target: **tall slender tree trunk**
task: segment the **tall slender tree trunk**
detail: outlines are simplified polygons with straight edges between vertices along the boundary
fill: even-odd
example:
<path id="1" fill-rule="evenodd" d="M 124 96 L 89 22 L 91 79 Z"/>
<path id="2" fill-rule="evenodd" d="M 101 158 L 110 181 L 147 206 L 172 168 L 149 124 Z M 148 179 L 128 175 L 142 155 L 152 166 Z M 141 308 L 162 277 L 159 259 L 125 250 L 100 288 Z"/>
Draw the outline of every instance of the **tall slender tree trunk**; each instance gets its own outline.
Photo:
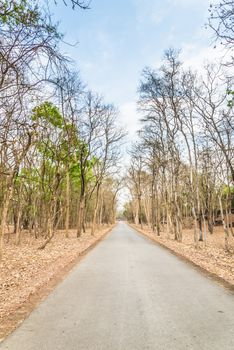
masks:
<path id="1" fill-rule="evenodd" d="M 69 236 L 69 228 L 70 210 L 70 179 L 69 172 L 67 169 L 66 178 L 66 206 L 65 229 L 65 237 L 68 238 Z"/>
<path id="2" fill-rule="evenodd" d="M 103 193 L 101 196 L 100 206 L 99 217 L 99 226 L 102 226 L 102 222 L 103 210 Z"/>
<path id="3" fill-rule="evenodd" d="M 4 236 L 7 224 L 7 219 L 9 206 L 12 196 L 13 192 L 13 188 L 12 183 L 8 188 L 5 194 L 3 204 L 2 216 L 0 230 L 0 260 L 2 259 L 4 246 Z"/>
<path id="4" fill-rule="evenodd" d="M 81 158 L 81 179 L 80 195 L 78 207 L 77 227 L 77 238 L 81 236 L 82 230 L 83 227 L 84 229 L 84 225 L 85 207 L 85 190 L 86 188 L 85 173 L 83 161 L 83 155 Z"/>
<path id="5" fill-rule="evenodd" d="M 198 238 L 199 240 L 198 236 L 197 231 L 198 233 L 197 221 L 196 208 L 195 210 L 194 203 L 192 207 L 192 211 L 194 222 L 194 241 L 196 249 L 198 246 Z"/>
<path id="6" fill-rule="evenodd" d="M 100 188 L 100 184 L 97 185 L 96 198 L 94 212 L 93 217 L 91 231 L 91 235 L 94 235 L 96 227 L 97 216 L 99 204 L 99 196 Z"/>
<path id="7" fill-rule="evenodd" d="M 77 227 L 77 237 L 80 237 L 82 232 L 84 216 L 85 203 L 85 199 L 84 194 L 82 194 L 79 201 L 78 210 Z"/>
<path id="8" fill-rule="evenodd" d="M 202 216 L 204 228 L 204 240 L 206 246 L 207 236 L 207 230 L 206 223 L 205 212 L 203 208 L 202 211 Z"/>
<path id="9" fill-rule="evenodd" d="M 16 226 L 16 235 L 15 239 L 16 245 L 19 245 L 21 240 L 21 227 L 20 227 L 22 211 L 22 199 L 21 197 L 22 185 L 20 185 L 19 196 L 19 201 L 18 210 Z"/>
<path id="10" fill-rule="evenodd" d="M 135 213 L 134 217 L 135 225 L 139 225 L 139 208 L 138 201 L 135 201 Z"/>
<path id="11" fill-rule="evenodd" d="M 219 198 L 220 210 L 222 219 L 223 227 L 225 235 L 225 250 L 229 251 L 229 232 L 227 224 L 226 225 L 224 214 L 222 200 L 220 195 Z"/>
<path id="12" fill-rule="evenodd" d="M 142 210 L 141 197 L 142 196 L 138 195 L 138 200 L 139 214 L 139 218 L 141 229 L 143 229 L 143 225 L 142 214 Z"/>

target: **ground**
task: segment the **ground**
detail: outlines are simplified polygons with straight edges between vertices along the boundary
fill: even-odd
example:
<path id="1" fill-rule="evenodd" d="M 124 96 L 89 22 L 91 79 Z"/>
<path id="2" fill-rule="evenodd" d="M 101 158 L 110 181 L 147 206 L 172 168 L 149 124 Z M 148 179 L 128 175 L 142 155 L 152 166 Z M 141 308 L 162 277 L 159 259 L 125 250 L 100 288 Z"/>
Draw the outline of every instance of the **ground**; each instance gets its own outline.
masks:
<path id="1" fill-rule="evenodd" d="M 35 239 L 28 234 L 24 234 L 21 246 L 17 247 L 14 243 L 14 235 L 12 235 L 10 242 L 6 244 L 4 256 L 0 264 L 0 340 L 26 318 L 39 302 L 48 295 L 55 286 L 70 270 L 87 250 L 102 238 L 110 229 L 110 227 L 103 227 L 94 237 L 90 235 L 89 231 L 79 239 L 76 238 L 76 232 L 71 230 L 67 240 L 63 231 L 56 232 L 56 238 L 50 242 L 44 250 L 37 250 L 43 241 L 43 239 Z M 230 236 L 230 252 L 224 251 L 224 235 L 221 227 L 216 227 L 213 235 L 207 235 L 207 242 L 199 242 L 199 247 L 195 249 L 193 239 L 193 230 L 183 230 L 183 243 L 178 243 L 174 241 L 173 237 L 167 238 L 166 233 L 162 232 L 159 238 L 145 225 L 142 232 L 139 226 L 133 226 L 158 243 L 165 246 L 179 255 L 226 281 L 230 286 L 234 286 L 234 261 L 233 257 L 234 247 L 234 238 Z"/>
<path id="2" fill-rule="evenodd" d="M 183 230 L 183 240 L 181 244 L 175 241 L 173 236 L 168 237 L 164 229 L 158 237 L 149 227 L 144 225 L 142 231 L 139 225 L 131 225 L 135 228 L 145 234 L 152 239 L 173 251 L 179 255 L 191 261 L 196 265 L 197 265 L 222 279 L 229 284 L 234 287 L 234 237 L 229 237 L 229 246 L 230 250 L 228 253 L 224 248 L 224 234 L 221 226 L 216 226 L 212 235 L 208 234 L 206 242 L 199 242 L 198 248 L 195 248 L 193 237 L 193 229 L 189 229 Z"/>
<path id="3" fill-rule="evenodd" d="M 42 238 L 36 240 L 28 234 L 22 234 L 22 241 L 20 246 L 16 246 L 14 242 L 14 235 L 11 236 L 10 242 L 5 245 L 5 250 L 3 258 L 0 263 L 0 340 L 20 323 L 26 317 L 39 301 L 47 295 L 72 267 L 86 250 L 100 240 L 110 229 L 110 227 L 104 226 L 92 237 L 89 230 L 77 240 L 75 230 L 70 230 L 69 234 L 69 238 L 65 238 L 65 233 L 62 231 L 57 232 L 55 237 L 47 246 L 44 250 L 37 249 L 43 242 Z"/>
<path id="4" fill-rule="evenodd" d="M 233 331 L 234 327 L 234 296 L 232 292 L 200 272 L 200 270 L 182 260 L 164 248 L 143 236 L 124 223 L 120 223 L 102 241 L 83 258 L 50 294 L 11 335 L 0 344 L 0 350 L 75 350 L 79 349 L 92 350 L 203 350 L 234 350 L 234 345 Z"/>

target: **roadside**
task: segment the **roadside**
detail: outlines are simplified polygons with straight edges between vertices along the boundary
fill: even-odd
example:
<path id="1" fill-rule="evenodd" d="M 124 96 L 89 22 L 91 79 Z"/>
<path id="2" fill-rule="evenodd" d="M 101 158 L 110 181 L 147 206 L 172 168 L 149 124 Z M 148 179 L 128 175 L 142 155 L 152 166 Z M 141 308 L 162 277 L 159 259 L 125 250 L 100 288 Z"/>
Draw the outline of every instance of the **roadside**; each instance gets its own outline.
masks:
<path id="1" fill-rule="evenodd" d="M 39 302 L 43 300 L 77 263 L 80 259 L 112 230 L 115 225 L 103 227 L 92 237 L 89 230 L 77 240 L 75 230 L 70 230 L 69 234 L 69 238 L 65 238 L 64 232 L 60 231 L 56 233 L 56 239 L 51 241 L 44 250 L 38 250 L 38 248 L 43 241 L 42 239 L 33 239 L 28 235 L 21 235 L 24 237 L 20 247 L 15 246 L 13 238 L 6 246 L 5 253 L 3 258 L 0 262 L 0 342 L 9 334 L 26 318 Z"/>
<path id="2" fill-rule="evenodd" d="M 139 225 L 131 224 L 129 222 L 129 225 L 155 242 L 165 247 L 174 253 L 206 271 L 211 275 L 225 282 L 234 291 L 234 237 L 230 238 L 230 252 L 226 252 L 224 249 L 224 239 L 223 237 L 222 228 L 216 227 L 213 234 L 208 236 L 206 242 L 199 242 L 198 248 L 196 249 L 193 242 L 193 230 L 183 230 L 183 242 L 181 243 L 176 242 L 172 237 L 166 237 L 166 233 L 164 232 L 159 236 L 146 226 L 144 226 L 142 230 Z"/>

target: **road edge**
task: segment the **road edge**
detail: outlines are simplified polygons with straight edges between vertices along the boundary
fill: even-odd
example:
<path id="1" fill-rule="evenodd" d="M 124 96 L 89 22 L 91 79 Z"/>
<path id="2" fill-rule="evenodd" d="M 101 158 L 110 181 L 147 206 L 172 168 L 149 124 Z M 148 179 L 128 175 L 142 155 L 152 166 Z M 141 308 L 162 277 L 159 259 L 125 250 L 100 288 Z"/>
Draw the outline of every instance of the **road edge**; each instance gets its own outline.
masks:
<path id="1" fill-rule="evenodd" d="M 157 240 L 150 236 L 143 230 L 128 222 L 127 221 L 127 225 L 131 228 L 139 233 L 143 236 L 150 241 L 166 250 L 170 253 L 174 255 L 181 260 L 186 263 L 191 265 L 194 268 L 203 274 L 204 276 L 209 278 L 213 280 L 218 284 L 223 286 L 226 289 L 233 294 L 234 294 L 234 285 L 216 274 L 206 269 L 198 264 L 197 264 L 183 255 L 175 251 L 166 245 L 161 242 L 157 241 Z"/>
<path id="2" fill-rule="evenodd" d="M 15 312 L 10 314 L 4 319 L 5 323 L 9 322 L 12 326 L 6 326 L 5 333 L 3 330 L 3 335 L 1 335 L 0 344 L 4 342 L 5 339 L 23 323 L 26 318 L 28 318 L 32 311 L 38 307 L 49 295 L 68 275 L 80 262 L 87 254 L 95 248 L 98 244 L 104 240 L 109 233 L 116 227 L 117 223 L 116 223 L 110 227 L 95 241 L 88 247 L 81 252 L 77 254 L 75 258 L 61 269 L 58 274 L 54 275 L 50 280 L 46 282 L 41 286 L 32 294 L 28 298 Z"/>

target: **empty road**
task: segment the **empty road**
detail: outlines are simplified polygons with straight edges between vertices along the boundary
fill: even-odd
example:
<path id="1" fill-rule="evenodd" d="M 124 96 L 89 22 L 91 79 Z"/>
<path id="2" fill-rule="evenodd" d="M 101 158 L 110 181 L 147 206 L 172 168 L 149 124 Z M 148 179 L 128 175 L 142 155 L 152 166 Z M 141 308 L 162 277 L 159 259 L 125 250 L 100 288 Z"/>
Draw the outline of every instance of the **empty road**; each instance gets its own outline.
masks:
<path id="1" fill-rule="evenodd" d="M 226 289 L 201 274 L 195 269 L 160 247 L 150 242 L 125 224 L 121 222 L 108 236 L 77 265 L 67 277 L 38 308 L 34 310 L 28 319 L 0 345 L 0 350 L 134 350 L 142 350 L 146 349 L 159 350 L 195 349 L 204 350 L 234 350 L 234 296 Z"/>

